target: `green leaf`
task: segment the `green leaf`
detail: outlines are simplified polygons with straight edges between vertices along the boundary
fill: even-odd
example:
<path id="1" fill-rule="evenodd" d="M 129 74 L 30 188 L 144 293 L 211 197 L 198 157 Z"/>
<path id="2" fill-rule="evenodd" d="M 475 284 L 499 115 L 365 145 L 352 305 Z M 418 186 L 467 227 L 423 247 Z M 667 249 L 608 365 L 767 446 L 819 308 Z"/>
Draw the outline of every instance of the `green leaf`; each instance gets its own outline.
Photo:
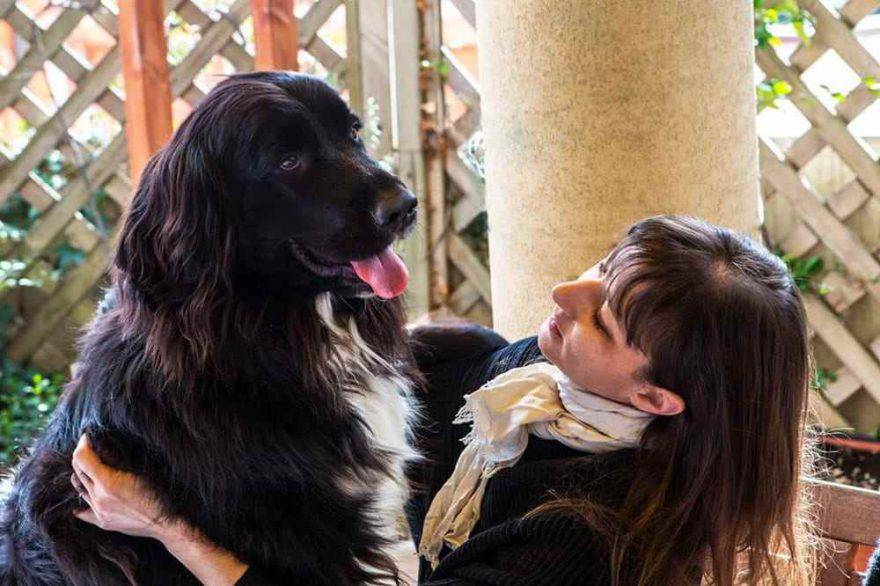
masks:
<path id="1" fill-rule="evenodd" d="M 823 259 L 820 257 L 811 257 L 806 259 L 804 264 L 803 271 L 806 276 L 811 276 L 822 270 L 824 263 Z"/>
<path id="2" fill-rule="evenodd" d="M 792 86 L 787 82 L 783 80 L 776 80 L 772 85 L 773 93 L 779 96 L 784 96 L 789 94 L 792 90 Z"/>
<path id="3" fill-rule="evenodd" d="M 85 251 L 79 249 L 72 246 L 68 243 L 64 242 L 51 251 L 57 257 L 52 266 L 62 275 L 72 268 L 81 264 L 85 259 L 86 255 Z"/>

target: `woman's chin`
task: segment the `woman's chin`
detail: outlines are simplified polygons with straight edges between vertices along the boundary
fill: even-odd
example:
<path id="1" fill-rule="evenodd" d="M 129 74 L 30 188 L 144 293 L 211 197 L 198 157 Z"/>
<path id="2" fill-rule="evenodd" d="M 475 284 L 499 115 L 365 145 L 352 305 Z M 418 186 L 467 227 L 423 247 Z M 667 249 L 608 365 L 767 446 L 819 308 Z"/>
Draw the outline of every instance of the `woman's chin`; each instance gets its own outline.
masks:
<path id="1" fill-rule="evenodd" d="M 538 346 L 545 358 L 552 361 L 555 354 L 556 346 L 558 342 L 550 330 L 549 325 L 549 319 L 543 322 L 539 328 L 538 337 Z"/>

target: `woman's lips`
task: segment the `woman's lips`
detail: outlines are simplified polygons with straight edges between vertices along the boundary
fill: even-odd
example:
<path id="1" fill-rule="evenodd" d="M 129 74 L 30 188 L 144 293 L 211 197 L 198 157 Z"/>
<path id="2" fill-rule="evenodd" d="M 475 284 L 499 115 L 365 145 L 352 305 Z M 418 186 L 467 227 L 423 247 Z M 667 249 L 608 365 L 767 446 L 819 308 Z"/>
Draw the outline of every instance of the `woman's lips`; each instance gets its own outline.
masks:
<path id="1" fill-rule="evenodd" d="M 559 328 L 557 319 L 555 315 L 550 317 L 548 325 L 549 330 L 555 337 L 562 338 L 562 334 Z"/>

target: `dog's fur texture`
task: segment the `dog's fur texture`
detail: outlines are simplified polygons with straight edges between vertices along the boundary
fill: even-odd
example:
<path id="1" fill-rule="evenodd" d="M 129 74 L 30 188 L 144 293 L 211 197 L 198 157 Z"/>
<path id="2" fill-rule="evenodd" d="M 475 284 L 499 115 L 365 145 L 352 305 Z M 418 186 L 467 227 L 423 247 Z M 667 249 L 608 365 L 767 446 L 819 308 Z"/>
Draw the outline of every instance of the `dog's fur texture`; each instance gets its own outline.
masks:
<path id="1" fill-rule="evenodd" d="M 408 392 L 419 380 L 406 339 L 401 301 L 376 299 L 347 262 L 375 255 L 409 230 L 416 214 L 406 187 L 368 156 L 357 134 L 358 123 L 338 95 L 324 83 L 300 74 L 261 73 L 232 77 L 217 86 L 146 167 L 121 233 L 109 298 L 81 341 L 81 364 L 51 422 L 17 470 L 0 529 L 0 584 L 187 584 L 195 581 L 156 541 L 107 532 L 74 518 L 72 512 L 84 506 L 71 484 L 71 454 L 83 432 L 106 464 L 140 475 L 155 492 L 165 516 L 185 519 L 215 544 L 296 584 L 346 584 L 394 580 L 398 575 L 387 549 L 403 498 L 403 465 L 413 454 L 407 436 L 412 410 Z M 376 208 L 389 202 L 405 201 L 404 213 L 377 216 Z"/>

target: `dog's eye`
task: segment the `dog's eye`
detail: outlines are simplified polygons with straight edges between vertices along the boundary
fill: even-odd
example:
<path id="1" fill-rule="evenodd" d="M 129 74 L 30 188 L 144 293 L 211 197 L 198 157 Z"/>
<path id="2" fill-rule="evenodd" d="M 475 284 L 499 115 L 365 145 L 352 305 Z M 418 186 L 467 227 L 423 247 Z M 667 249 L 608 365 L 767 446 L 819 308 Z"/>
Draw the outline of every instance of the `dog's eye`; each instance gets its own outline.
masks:
<path id="1" fill-rule="evenodd" d="M 289 155 L 284 159 L 283 159 L 279 166 L 282 171 L 289 172 L 294 171 L 300 168 L 301 164 L 301 160 L 299 156 L 295 155 Z"/>
<path id="2" fill-rule="evenodd" d="M 352 125 L 350 132 L 350 137 L 354 143 L 361 143 L 361 138 L 359 133 L 360 127 L 359 125 Z"/>

